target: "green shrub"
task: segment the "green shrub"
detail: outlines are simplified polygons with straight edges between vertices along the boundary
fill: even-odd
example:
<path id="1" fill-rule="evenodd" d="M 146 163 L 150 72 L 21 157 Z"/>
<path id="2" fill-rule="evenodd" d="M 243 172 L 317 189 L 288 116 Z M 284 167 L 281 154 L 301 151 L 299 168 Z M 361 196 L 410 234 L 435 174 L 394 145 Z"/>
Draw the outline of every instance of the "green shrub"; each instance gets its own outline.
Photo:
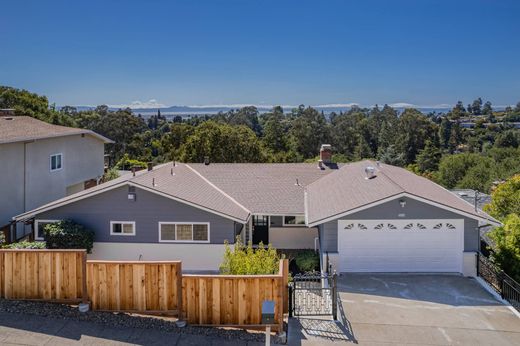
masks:
<path id="1" fill-rule="evenodd" d="M 13 243 L 5 246 L 4 248 L 9 249 L 45 249 L 46 247 L 46 243 L 44 242 L 39 242 L 41 241 L 35 242 L 23 241 L 21 242 Z"/>
<path id="2" fill-rule="evenodd" d="M 296 255 L 295 260 L 296 265 L 300 271 L 305 272 L 313 271 L 319 269 L 319 255 L 315 251 L 311 250 L 303 250 Z"/>
<path id="3" fill-rule="evenodd" d="M 0 232 L 0 248 L 4 245 L 5 241 L 5 236 L 3 232 Z"/>
<path id="4" fill-rule="evenodd" d="M 223 261 L 220 267 L 220 273 L 228 275 L 250 275 L 277 274 L 279 271 L 279 264 L 280 258 L 274 248 L 270 244 L 266 247 L 261 243 L 259 244 L 257 249 L 253 249 L 251 241 L 246 248 L 238 236 L 232 249 L 228 242 L 225 243 L 225 252 Z"/>
<path id="5" fill-rule="evenodd" d="M 147 162 L 141 161 L 135 159 L 131 159 L 128 154 L 126 154 L 116 163 L 115 168 L 121 170 L 130 170 L 135 167 L 138 168 L 146 168 L 147 166 Z"/>
<path id="6" fill-rule="evenodd" d="M 94 233 L 91 231 L 86 229 L 81 225 L 69 220 L 65 220 L 45 225 L 44 229 L 45 237 L 47 244 L 47 248 L 52 249 L 86 249 L 89 254 L 92 250 L 94 238 Z"/>

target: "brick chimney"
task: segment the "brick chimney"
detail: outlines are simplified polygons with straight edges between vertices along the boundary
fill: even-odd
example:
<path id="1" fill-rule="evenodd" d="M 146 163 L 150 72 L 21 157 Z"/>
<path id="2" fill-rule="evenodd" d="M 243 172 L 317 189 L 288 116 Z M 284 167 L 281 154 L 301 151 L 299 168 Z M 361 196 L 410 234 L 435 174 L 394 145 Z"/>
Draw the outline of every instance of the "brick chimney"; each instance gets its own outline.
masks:
<path id="1" fill-rule="evenodd" d="M 330 164 L 332 160 L 332 148 L 330 144 L 323 144 L 321 145 L 320 154 L 320 161 L 324 163 L 322 164 Z"/>

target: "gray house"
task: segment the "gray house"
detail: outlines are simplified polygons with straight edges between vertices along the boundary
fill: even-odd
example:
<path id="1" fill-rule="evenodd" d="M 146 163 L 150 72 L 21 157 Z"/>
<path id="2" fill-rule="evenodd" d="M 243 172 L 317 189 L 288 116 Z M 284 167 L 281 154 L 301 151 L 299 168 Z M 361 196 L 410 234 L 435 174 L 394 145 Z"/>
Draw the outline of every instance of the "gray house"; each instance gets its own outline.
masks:
<path id="1" fill-rule="evenodd" d="M 89 130 L 59 126 L 46 123 L 30 117 L 22 116 L 0 116 L 0 161 L 3 167 L 0 185 L 0 227 L 7 225 L 13 216 L 35 208 L 49 202 L 75 193 L 97 184 L 104 171 L 104 143 L 112 143 L 108 139 Z"/>
<path id="2" fill-rule="evenodd" d="M 222 258 L 225 240 L 233 243 L 237 236 L 254 244 L 269 243 L 280 249 L 315 249 L 321 253 L 323 266 L 327 259 L 339 272 L 450 272 L 471 275 L 475 272 L 475 253 L 479 247 L 479 227 L 498 222 L 437 184 L 401 168 L 369 161 L 346 164 L 331 164 L 331 146 L 323 145 L 319 163 L 285 164 L 188 164 L 170 163 L 123 177 L 50 203 L 15 217 L 16 221 L 33 222 L 36 236 L 42 238 L 42 225 L 59 220 L 72 219 L 95 231 L 95 242 L 91 259 L 146 260 L 181 259 L 186 270 L 217 270 Z"/>

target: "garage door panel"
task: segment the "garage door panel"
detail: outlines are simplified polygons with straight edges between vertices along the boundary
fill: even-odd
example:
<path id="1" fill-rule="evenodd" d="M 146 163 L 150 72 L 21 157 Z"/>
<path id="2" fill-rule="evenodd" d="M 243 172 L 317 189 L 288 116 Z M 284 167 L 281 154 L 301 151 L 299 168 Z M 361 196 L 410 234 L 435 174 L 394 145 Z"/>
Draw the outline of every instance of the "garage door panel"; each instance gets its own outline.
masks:
<path id="1" fill-rule="evenodd" d="M 351 272 L 461 272 L 462 260 L 464 229 L 464 220 L 360 220 L 356 221 L 348 220 L 339 220 L 338 225 L 338 248 L 340 256 L 340 271 Z"/>

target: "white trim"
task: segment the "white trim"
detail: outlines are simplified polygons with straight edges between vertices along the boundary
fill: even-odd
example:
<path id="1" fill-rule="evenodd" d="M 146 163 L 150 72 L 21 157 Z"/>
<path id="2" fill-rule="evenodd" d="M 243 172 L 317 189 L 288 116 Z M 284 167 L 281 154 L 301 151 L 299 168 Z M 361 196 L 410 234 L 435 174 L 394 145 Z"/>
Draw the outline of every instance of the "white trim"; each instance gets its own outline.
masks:
<path id="1" fill-rule="evenodd" d="M 285 227 L 307 227 L 305 223 L 305 215 L 285 215 L 282 218 L 282 225 Z M 285 222 L 285 218 L 288 217 L 295 217 L 295 222 L 294 224 L 289 224 Z M 303 216 L 303 219 L 304 223 L 296 223 L 297 220 L 296 219 L 297 217 L 301 217 Z"/>
<path id="2" fill-rule="evenodd" d="M 454 213 L 465 216 L 469 218 L 494 224 L 495 225 L 500 226 L 500 224 L 492 220 L 482 217 L 454 208 L 411 194 L 404 192 L 379 200 L 353 209 L 348 211 L 331 216 L 324 219 L 318 220 L 308 224 L 308 227 L 313 227 L 354 213 L 377 206 L 396 199 L 403 197 L 407 197 Z"/>
<path id="3" fill-rule="evenodd" d="M 54 172 L 59 171 L 63 169 L 63 153 L 53 153 L 55 154 L 50 154 L 49 159 L 49 164 L 50 172 Z M 60 157 L 60 167 L 58 168 L 53 169 L 52 166 L 52 158 L 55 157 Z"/>
<path id="4" fill-rule="evenodd" d="M 37 240 L 44 240 L 44 238 L 42 237 L 38 237 L 38 233 L 39 223 L 53 223 L 61 221 L 62 220 L 56 220 L 40 219 L 36 219 L 38 220 L 34 220 L 34 239 Z"/>
<path id="5" fill-rule="evenodd" d="M 158 241 L 161 243 L 195 243 L 193 244 L 201 243 L 205 244 L 210 243 L 210 222 L 169 222 L 159 221 L 158 224 Z M 168 225 L 192 225 L 192 240 L 177 240 L 177 227 L 175 227 L 175 236 L 176 240 L 161 240 L 161 227 L 163 224 Z M 193 225 L 207 225 L 207 229 L 208 239 L 206 240 L 193 240 Z"/>
<path id="6" fill-rule="evenodd" d="M 17 221 L 29 217 L 33 217 L 38 214 L 72 203 L 79 201 L 84 199 L 113 189 L 118 188 L 129 183 L 125 180 L 121 182 L 108 187 L 107 187 L 93 191 L 90 189 L 79 192 L 83 195 L 75 197 L 73 194 L 60 202 L 58 201 L 50 203 L 48 205 L 37 208 L 30 211 L 13 217 L 12 220 Z M 88 191 L 88 193 L 84 193 L 84 191 Z"/>
<path id="7" fill-rule="evenodd" d="M 110 235 L 117 236 L 135 236 L 136 234 L 136 225 L 135 221 L 110 221 Z M 131 224 L 133 228 L 133 232 L 131 233 L 124 233 L 123 230 L 123 225 L 125 224 Z M 115 225 L 116 224 L 121 224 L 121 233 L 117 233 L 113 232 L 113 225 Z"/>
<path id="8" fill-rule="evenodd" d="M 202 206 L 168 194 L 161 192 L 140 184 L 131 181 L 127 181 L 128 185 L 136 187 L 159 195 L 176 201 L 196 208 L 218 215 L 223 217 L 237 222 L 242 223 L 248 219 L 249 219 L 249 214 L 246 220 L 239 219 L 234 217 Z"/>

